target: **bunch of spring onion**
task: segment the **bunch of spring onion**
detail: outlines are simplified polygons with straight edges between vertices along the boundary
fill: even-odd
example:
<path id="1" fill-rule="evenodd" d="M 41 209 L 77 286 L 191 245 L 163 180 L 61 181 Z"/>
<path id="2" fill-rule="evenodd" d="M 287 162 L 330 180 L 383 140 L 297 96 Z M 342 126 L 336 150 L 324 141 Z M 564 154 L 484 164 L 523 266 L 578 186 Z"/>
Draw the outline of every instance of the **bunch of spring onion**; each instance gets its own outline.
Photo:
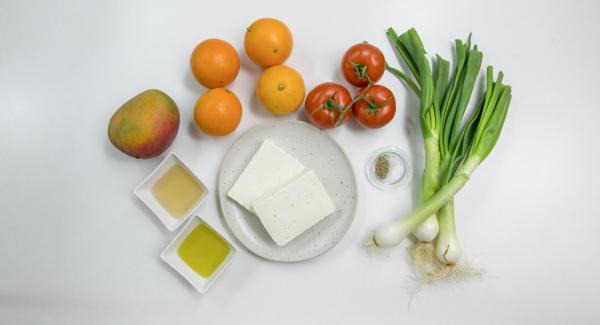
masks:
<path id="1" fill-rule="evenodd" d="M 425 147 L 425 165 L 422 178 L 420 203 L 418 207 L 406 217 L 397 219 L 377 228 L 370 235 L 368 242 L 376 247 L 386 248 L 396 246 L 412 232 L 420 242 L 411 248 L 411 255 L 418 269 L 425 278 L 434 279 L 462 271 L 458 265 L 462 253 L 456 236 L 454 208 L 454 196 L 466 183 L 474 171 L 491 152 L 500 135 L 511 99 L 511 87 L 502 83 L 503 75 L 501 71 L 495 80 L 492 66 L 488 67 L 484 94 L 472 112 L 465 114 L 481 67 L 482 54 L 475 46 L 471 46 L 470 38 L 466 42 L 456 41 L 456 64 L 450 76 L 450 62 L 437 55 L 433 71 L 417 31 L 411 29 L 400 35 L 390 28 L 387 34 L 395 50 L 410 71 L 410 75 L 387 65 L 387 69 L 407 84 L 420 99 L 419 112 Z M 435 262 L 432 270 L 430 262 Z M 437 236 L 435 248 L 433 243 Z"/>

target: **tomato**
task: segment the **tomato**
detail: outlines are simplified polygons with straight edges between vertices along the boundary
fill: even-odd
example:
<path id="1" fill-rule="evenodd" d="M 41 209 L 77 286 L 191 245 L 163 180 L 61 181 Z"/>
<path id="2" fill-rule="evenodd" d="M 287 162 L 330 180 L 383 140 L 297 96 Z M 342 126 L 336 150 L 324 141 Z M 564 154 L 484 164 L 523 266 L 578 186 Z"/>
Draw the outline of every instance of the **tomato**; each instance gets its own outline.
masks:
<path id="1" fill-rule="evenodd" d="M 326 129 L 336 127 L 342 110 L 351 103 L 352 97 L 346 88 L 339 84 L 331 82 L 327 82 L 319 85 L 312 89 L 306 98 L 305 105 L 306 112 L 309 119 L 314 125 L 322 129 Z M 351 113 L 349 108 L 345 113 L 340 125 L 346 121 L 350 117 Z"/>
<path id="2" fill-rule="evenodd" d="M 363 96 L 363 98 L 357 100 L 353 106 L 353 114 L 361 125 L 368 128 L 379 128 L 384 126 L 392 120 L 396 111 L 396 104 L 394 94 L 387 88 L 380 85 L 373 85 L 363 94 L 365 88 L 359 91 L 357 96 Z"/>
<path id="3" fill-rule="evenodd" d="M 351 84 L 358 87 L 364 87 L 368 85 L 369 79 L 373 83 L 377 82 L 382 76 L 385 70 L 385 59 L 383 53 L 376 47 L 365 42 L 354 45 L 347 50 L 343 58 L 341 65 L 342 71 L 346 80 Z"/>

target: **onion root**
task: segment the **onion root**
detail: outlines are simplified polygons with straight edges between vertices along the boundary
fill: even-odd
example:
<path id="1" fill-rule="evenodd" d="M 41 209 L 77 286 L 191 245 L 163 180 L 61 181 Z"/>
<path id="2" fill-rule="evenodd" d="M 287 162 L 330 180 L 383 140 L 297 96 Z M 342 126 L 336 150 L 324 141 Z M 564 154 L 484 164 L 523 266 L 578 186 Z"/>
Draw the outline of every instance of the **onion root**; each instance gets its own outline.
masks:
<path id="1" fill-rule="evenodd" d="M 485 270 L 481 268 L 477 268 L 463 263 L 451 264 L 444 265 L 440 263 L 439 268 L 436 272 L 430 273 L 421 274 L 419 281 L 423 284 L 429 284 L 445 280 L 452 280 L 456 282 L 470 278 L 477 277 L 482 278 L 485 273 Z"/>
<path id="2" fill-rule="evenodd" d="M 366 234 L 363 240 L 363 245 L 366 249 L 369 254 L 369 255 L 380 258 L 384 259 L 389 257 L 384 251 L 383 247 L 379 246 L 376 241 L 375 238 L 375 230 L 371 230 L 366 233 Z"/>
<path id="3" fill-rule="evenodd" d="M 411 245 L 408 249 L 409 256 L 412 263 L 416 269 L 419 278 L 424 278 L 430 275 L 435 275 L 441 270 L 442 266 L 436 257 L 435 246 L 431 241 L 417 241 Z"/>

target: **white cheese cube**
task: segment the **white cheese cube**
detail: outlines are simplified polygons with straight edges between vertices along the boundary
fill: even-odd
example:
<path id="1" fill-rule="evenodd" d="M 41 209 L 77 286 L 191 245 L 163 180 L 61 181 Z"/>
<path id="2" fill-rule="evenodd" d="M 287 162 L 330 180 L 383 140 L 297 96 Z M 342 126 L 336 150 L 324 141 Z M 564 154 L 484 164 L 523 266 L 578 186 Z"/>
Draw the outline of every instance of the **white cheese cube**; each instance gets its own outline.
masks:
<path id="1" fill-rule="evenodd" d="M 229 191 L 228 196 L 252 212 L 252 205 L 255 200 L 272 192 L 303 172 L 305 168 L 303 164 L 277 146 L 271 140 L 265 140 L 261 145 L 237 180 Z"/>
<path id="2" fill-rule="evenodd" d="M 273 193 L 256 201 L 253 206 L 254 210 L 267 231 L 276 244 L 280 246 L 284 246 L 298 236 L 335 211 L 334 205 L 313 169 L 304 173 L 300 176 L 282 187 Z"/>

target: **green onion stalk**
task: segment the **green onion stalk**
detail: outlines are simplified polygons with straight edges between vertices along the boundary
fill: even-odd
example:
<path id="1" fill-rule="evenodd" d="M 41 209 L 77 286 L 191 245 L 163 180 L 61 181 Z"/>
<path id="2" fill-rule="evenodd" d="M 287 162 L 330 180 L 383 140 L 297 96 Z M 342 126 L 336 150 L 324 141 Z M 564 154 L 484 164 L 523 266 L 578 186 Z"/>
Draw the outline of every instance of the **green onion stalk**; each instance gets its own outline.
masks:
<path id="1" fill-rule="evenodd" d="M 430 198 L 411 212 L 408 216 L 394 220 L 376 229 L 374 233 L 374 243 L 381 247 L 392 247 L 398 245 L 409 234 L 430 216 L 452 200 L 457 193 L 461 190 L 481 163 L 490 153 L 497 141 L 503 125 L 511 98 L 511 88 L 500 83 L 501 75 L 493 85 L 493 96 L 486 92 L 486 99 L 490 98 L 489 103 L 486 103 L 477 125 L 473 143 L 466 153 L 466 157 L 458 166 L 452 177 L 440 187 L 438 191 Z M 491 67 L 488 67 L 488 74 L 491 74 Z"/>
<path id="2" fill-rule="evenodd" d="M 386 69 L 404 81 L 420 100 L 419 114 L 424 146 L 425 155 L 424 170 L 421 178 L 420 197 L 420 205 L 428 200 L 438 191 L 441 177 L 440 173 L 441 157 L 439 142 L 442 132 L 441 126 L 440 103 L 438 96 L 434 91 L 434 80 L 424 47 L 416 31 L 412 29 L 401 35 L 397 35 L 391 27 L 387 32 L 387 36 L 397 53 L 403 60 L 410 71 L 410 75 L 406 74 L 401 71 L 390 66 L 386 62 Z M 435 264 L 431 263 L 431 259 L 435 260 L 433 240 L 437 237 L 439 226 L 438 221 L 434 212 L 414 230 L 413 234 L 418 241 L 410 247 L 409 251 L 415 265 L 421 274 L 428 274 L 435 270 Z"/>
<path id="3" fill-rule="evenodd" d="M 373 233 L 371 241 L 376 247 L 391 247 L 397 245 L 412 232 L 425 244 L 420 254 L 413 254 L 417 249 L 411 248 L 411 255 L 422 273 L 425 269 L 417 256 L 431 257 L 437 255 L 439 265 L 455 265 L 461 257 L 460 247 L 456 235 L 454 212 L 454 196 L 467 182 L 474 171 L 489 154 L 498 140 L 511 99 L 511 87 L 502 84 L 503 75 L 501 71 L 495 81 L 492 67 L 488 67 L 487 72 L 485 93 L 479 104 L 463 123 L 466 111 L 481 65 L 482 53 L 478 51 L 477 46 L 471 47 L 470 38 L 466 42 L 456 41 L 456 66 L 450 78 L 450 63 L 438 55 L 433 74 L 421 41 L 416 31 L 411 29 L 399 36 L 390 28 L 387 34 L 396 51 L 409 69 L 412 76 L 387 65 L 388 70 L 406 83 L 420 99 L 420 115 L 425 147 L 426 158 L 421 187 L 421 200 L 419 205 L 409 216 L 392 221 L 376 229 Z M 439 235 L 436 228 L 434 235 L 424 236 L 419 235 L 432 229 L 430 221 L 436 214 L 439 225 Z M 434 255 L 431 242 L 437 235 L 437 241 Z"/>

